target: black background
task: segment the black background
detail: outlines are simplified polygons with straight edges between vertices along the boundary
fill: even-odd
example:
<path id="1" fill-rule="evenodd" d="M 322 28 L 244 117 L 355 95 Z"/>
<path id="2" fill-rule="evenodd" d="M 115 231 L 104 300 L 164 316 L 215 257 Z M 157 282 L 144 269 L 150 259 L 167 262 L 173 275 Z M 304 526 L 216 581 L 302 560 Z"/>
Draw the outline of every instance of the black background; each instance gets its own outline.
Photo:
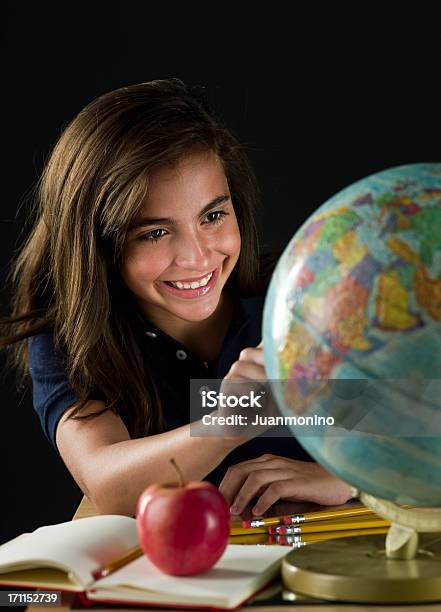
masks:
<path id="1" fill-rule="evenodd" d="M 246 143 L 262 189 L 264 239 L 270 246 L 283 247 L 305 218 L 329 197 L 353 181 L 384 168 L 405 163 L 440 160 L 441 127 L 439 86 L 440 58 L 430 26 L 437 18 L 426 13 L 421 25 L 413 12 L 405 27 L 394 20 L 383 29 L 379 17 L 368 24 L 366 14 L 336 30 L 324 13 L 288 16 L 254 12 L 242 19 L 221 5 L 199 5 L 192 11 L 164 5 L 161 17 L 152 13 L 151 2 L 93 2 L 85 3 L 9 2 L 2 4 L 3 168 L 0 214 L 0 250 L 1 314 L 8 314 L 9 292 L 3 288 L 9 263 L 27 230 L 27 194 L 41 171 L 46 157 L 64 125 L 94 97 L 118 87 L 157 78 L 179 77 L 188 83 L 206 86 L 209 101 L 233 131 Z M 6 371 L 0 354 L 3 375 L 0 394 L 1 500 L 0 542 L 41 525 L 70 519 L 82 494 L 43 435 L 32 408 L 31 393 L 16 393 L 13 372 Z M 415 30 L 424 32 L 424 41 L 415 40 Z"/>

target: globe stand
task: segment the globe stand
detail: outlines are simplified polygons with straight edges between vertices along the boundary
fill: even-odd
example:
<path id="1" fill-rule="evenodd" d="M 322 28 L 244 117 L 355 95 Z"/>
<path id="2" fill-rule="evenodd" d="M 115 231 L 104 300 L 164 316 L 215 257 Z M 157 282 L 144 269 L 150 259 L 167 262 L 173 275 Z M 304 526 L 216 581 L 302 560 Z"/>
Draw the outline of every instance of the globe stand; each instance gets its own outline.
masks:
<path id="1" fill-rule="evenodd" d="M 292 591 L 320 599 L 366 603 L 425 603 L 441 601 L 441 511 L 427 512 L 400 508 L 394 504 L 354 490 L 363 503 L 392 522 L 385 543 L 384 536 L 362 536 L 319 542 L 291 552 L 284 560 L 282 566 L 282 578 L 284 585 Z"/>

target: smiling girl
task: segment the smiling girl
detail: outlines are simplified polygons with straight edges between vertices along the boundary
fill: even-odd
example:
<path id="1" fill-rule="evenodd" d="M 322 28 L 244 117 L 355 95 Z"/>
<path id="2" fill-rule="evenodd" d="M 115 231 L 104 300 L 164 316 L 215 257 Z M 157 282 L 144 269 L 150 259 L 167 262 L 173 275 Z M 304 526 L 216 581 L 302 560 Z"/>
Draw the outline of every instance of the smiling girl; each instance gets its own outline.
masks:
<path id="1" fill-rule="evenodd" d="M 189 480 L 206 478 L 219 485 L 235 513 L 257 496 L 256 515 L 264 511 L 278 498 L 310 500 L 329 504 L 345 502 L 350 496 L 349 487 L 311 461 L 294 438 L 190 437 L 189 412 L 189 383 L 192 378 L 244 380 L 265 380 L 261 340 L 262 307 L 269 273 L 260 250 L 254 218 L 259 193 L 247 156 L 234 136 L 181 81 L 171 78 L 118 89 L 91 102 L 65 129 L 50 157 L 39 184 L 36 223 L 14 265 L 15 295 L 12 316 L 2 323 L 9 329 L 0 344 L 14 348 L 15 364 L 32 379 L 34 405 L 44 431 L 80 487 L 101 513 L 134 514 L 138 497 L 148 484 L 175 479 L 169 459 L 174 457 Z"/>

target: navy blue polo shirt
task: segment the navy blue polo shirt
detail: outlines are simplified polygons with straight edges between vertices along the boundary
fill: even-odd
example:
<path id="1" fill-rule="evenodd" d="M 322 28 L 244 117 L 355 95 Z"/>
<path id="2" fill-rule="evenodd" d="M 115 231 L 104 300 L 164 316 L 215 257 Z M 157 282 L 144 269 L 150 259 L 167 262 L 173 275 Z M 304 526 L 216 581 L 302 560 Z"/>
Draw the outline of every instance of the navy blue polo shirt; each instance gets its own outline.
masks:
<path id="1" fill-rule="evenodd" d="M 262 317 L 264 296 L 247 298 L 237 298 L 232 319 L 216 362 L 206 365 L 184 345 L 169 336 L 159 328 L 147 323 L 142 342 L 144 357 L 153 368 L 161 399 L 166 429 L 170 430 L 189 423 L 190 417 L 189 397 L 190 379 L 223 379 L 243 348 L 256 346 L 261 340 Z M 64 411 L 78 400 L 77 396 L 71 390 L 66 372 L 65 356 L 55 349 L 52 332 L 44 331 L 28 339 L 29 369 L 33 385 L 33 406 L 39 417 L 44 433 L 56 450 L 55 437 L 57 425 Z M 218 467 L 206 479 L 219 485 L 228 466 L 269 453 L 304 460 L 310 460 L 309 456 L 286 428 L 286 437 L 275 437 L 259 436 L 234 449 Z M 89 399 L 105 399 L 98 392 Z"/>

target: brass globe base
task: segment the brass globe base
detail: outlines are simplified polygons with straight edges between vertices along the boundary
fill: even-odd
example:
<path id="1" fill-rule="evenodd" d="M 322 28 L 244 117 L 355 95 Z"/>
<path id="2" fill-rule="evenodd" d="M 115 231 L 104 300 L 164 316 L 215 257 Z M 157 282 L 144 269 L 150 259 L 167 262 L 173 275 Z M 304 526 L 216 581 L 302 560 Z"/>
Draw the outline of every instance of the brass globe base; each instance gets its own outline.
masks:
<path id="1" fill-rule="evenodd" d="M 385 556 L 385 536 L 362 536 L 337 539 L 307 545 L 288 554 L 282 565 L 282 579 L 285 587 L 297 593 L 320 599 L 361 603 L 400 603 L 433 602 L 441 601 L 441 534 L 436 533 L 419 534 L 420 540 L 416 557 L 410 560 L 390 559 Z"/>

